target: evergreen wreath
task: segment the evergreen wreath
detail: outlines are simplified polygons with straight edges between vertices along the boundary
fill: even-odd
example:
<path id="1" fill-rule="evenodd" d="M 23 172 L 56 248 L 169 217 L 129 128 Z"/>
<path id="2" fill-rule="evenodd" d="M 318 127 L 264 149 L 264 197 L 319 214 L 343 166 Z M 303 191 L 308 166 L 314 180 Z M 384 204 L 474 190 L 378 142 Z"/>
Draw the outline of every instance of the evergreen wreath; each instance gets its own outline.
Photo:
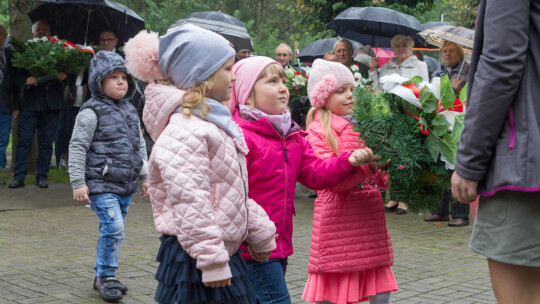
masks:
<path id="1" fill-rule="evenodd" d="M 389 92 L 377 93 L 366 87 L 359 87 L 355 92 L 356 103 L 353 113 L 356 123 L 355 130 L 361 133 L 360 137 L 364 144 L 372 149 L 375 154 L 381 156 L 383 160 L 392 159 L 386 169 L 390 179 L 389 189 L 398 201 L 406 202 L 412 211 L 432 210 L 437 207 L 445 189 L 450 188 L 450 180 L 456 155 L 457 145 L 463 126 L 464 113 L 455 112 L 463 108 L 463 104 L 453 93 L 448 76 L 443 76 L 440 83 L 441 97 L 439 101 L 427 84 L 422 84 L 422 80 L 419 76 L 405 82 L 398 83 L 399 89 L 410 88 L 417 92 L 417 100 L 409 101 L 401 97 L 397 90 L 389 89 Z M 466 101 L 466 95 L 462 95 L 462 100 Z M 461 91 L 466 93 L 466 87 Z"/>
<path id="2" fill-rule="evenodd" d="M 56 75 L 61 72 L 74 76 L 78 75 L 80 71 L 87 69 L 94 52 L 91 48 L 82 48 L 75 45 L 68 41 L 59 39 L 55 37 L 44 37 L 31 39 L 25 42 L 12 38 L 10 42 L 14 51 L 12 61 L 13 66 L 24 69 L 37 78 L 38 83 L 56 80 Z"/>

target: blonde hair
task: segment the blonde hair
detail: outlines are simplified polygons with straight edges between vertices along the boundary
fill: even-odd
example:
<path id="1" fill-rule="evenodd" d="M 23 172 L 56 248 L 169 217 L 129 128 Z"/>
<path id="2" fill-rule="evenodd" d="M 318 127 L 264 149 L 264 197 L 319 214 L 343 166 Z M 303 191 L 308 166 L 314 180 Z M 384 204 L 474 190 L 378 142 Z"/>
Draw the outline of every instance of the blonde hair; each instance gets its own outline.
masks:
<path id="1" fill-rule="evenodd" d="M 407 35 L 395 35 L 391 40 L 391 49 L 394 50 L 399 43 L 404 42 L 412 49 L 414 45 L 414 41 L 412 37 Z"/>
<path id="2" fill-rule="evenodd" d="M 445 40 L 441 48 L 441 57 L 442 55 L 442 50 L 445 46 L 454 45 L 456 48 L 456 50 L 460 59 L 460 62 L 464 60 L 465 59 L 465 55 L 463 50 L 460 45 L 457 44 L 449 41 L 447 40 Z"/>
<path id="3" fill-rule="evenodd" d="M 287 76 L 284 69 L 283 68 L 280 64 L 271 63 L 263 70 L 257 79 L 252 89 L 247 101 L 247 105 L 254 109 L 255 103 L 254 88 L 257 82 L 264 78 L 265 77 L 270 74 L 276 74 L 280 77 L 287 77 Z"/>
<path id="4" fill-rule="evenodd" d="M 207 79 L 201 83 L 192 87 L 188 88 L 185 92 L 180 101 L 180 105 L 182 106 L 182 113 L 188 117 L 192 115 L 195 109 L 199 109 L 202 115 L 206 115 L 210 110 L 210 106 L 206 102 L 206 97 L 213 85 L 213 80 L 215 73 Z"/>
<path id="5" fill-rule="evenodd" d="M 333 51 L 330 51 L 328 52 L 324 55 L 323 60 L 328 60 L 328 59 L 330 56 L 335 55 Z"/>
<path id="6" fill-rule="evenodd" d="M 332 149 L 336 156 L 340 154 L 336 138 L 333 130 L 331 127 L 331 122 L 332 112 L 324 107 L 320 108 L 312 107 L 309 111 L 306 117 L 306 128 L 308 128 L 310 124 L 315 120 L 315 115 L 319 114 L 319 119 L 321 122 L 322 128 L 324 131 L 324 137 L 328 146 Z"/>

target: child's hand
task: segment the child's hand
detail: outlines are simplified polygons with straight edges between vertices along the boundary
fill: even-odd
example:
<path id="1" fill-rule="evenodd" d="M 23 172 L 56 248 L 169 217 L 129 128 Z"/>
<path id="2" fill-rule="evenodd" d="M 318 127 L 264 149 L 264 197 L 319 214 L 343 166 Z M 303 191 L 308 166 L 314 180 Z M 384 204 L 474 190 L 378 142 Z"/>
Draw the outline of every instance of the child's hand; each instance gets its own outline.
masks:
<path id="1" fill-rule="evenodd" d="M 212 287 L 210 288 L 220 287 L 231 286 L 231 280 L 229 277 L 229 279 L 218 281 L 208 282 L 203 284 L 207 287 Z"/>
<path id="2" fill-rule="evenodd" d="M 148 196 L 149 192 L 149 184 L 148 182 L 145 182 L 141 183 L 141 199 L 143 200 Z"/>
<path id="3" fill-rule="evenodd" d="M 357 167 L 366 163 L 374 159 L 374 156 L 372 150 L 368 148 L 364 148 L 366 149 L 358 149 L 351 153 L 348 159 L 352 166 Z"/>
<path id="4" fill-rule="evenodd" d="M 369 165 L 371 168 L 371 169 L 375 170 L 380 169 L 384 169 L 391 161 L 391 159 L 389 159 L 385 162 L 370 162 Z M 380 156 L 376 156 L 377 160 L 380 160 L 381 158 Z"/>
<path id="5" fill-rule="evenodd" d="M 255 261 L 260 262 L 264 262 L 269 260 L 269 257 L 271 253 L 271 251 L 267 252 L 262 252 L 260 253 L 254 252 L 252 247 L 250 243 L 247 247 L 249 252 Z"/>
<path id="6" fill-rule="evenodd" d="M 254 251 L 251 244 L 248 244 L 247 249 L 248 247 L 248 251 L 253 258 L 258 262 L 264 262 L 269 260 L 269 257 L 271 253 L 271 251 L 267 252 L 263 252 L 259 253 L 255 252 Z M 274 237 L 276 240 L 279 236 L 280 235 L 276 234 L 275 233 Z"/>
<path id="7" fill-rule="evenodd" d="M 74 200 L 82 202 L 92 203 L 91 202 L 89 199 L 89 191 L 87 186 L 85 184 L 84 186 L 77 188 L 73 190 L 73 196 Z"/>

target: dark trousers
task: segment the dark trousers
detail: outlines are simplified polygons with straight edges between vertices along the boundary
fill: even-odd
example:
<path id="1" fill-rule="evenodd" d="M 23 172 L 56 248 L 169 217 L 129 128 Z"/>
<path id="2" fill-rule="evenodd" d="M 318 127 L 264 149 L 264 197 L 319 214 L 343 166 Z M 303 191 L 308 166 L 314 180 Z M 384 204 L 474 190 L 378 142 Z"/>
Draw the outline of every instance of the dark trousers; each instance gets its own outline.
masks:
<path id="1" fill-rule="evenodd" d="M 72 134 L 76 118 L 79 111 L 79 107 L 71 107 L 60 110 L 58 118 L 58 122 L 57 126 L 55 142 L 55 155 L 58 157 L 57 162 L 59 162 L 59 158 L 64 154 L 67 154 L 69 149 L 69 144 Z"/>
<path id="2" fill-rule="evenodd" d="M 465 204 L 457 201 L 452 204 L 451 210 L 452 218 L 454 219 L 458 219 L 469 220 L 469 214 L 470 208 L 469 204 Z M 432 214 L 436 214 L 442 216 L 448 216 L 450 213 L 450 202 L 452 199 L 452 195 L 450 189 L 446 189 L 444 193 L 439 205 L 437 209 L 432 212 Z"/>
<path id="3" fill-rule="evenodd" d="M 6 164 L 7 159 L 6 158 L 6 150 L 9 144 L 10 133 L 11 129 L 12 113 L 4 113 L 0 108 L 0 169 L 4 168 Z"/>
<path id="4" fill-rule="evenodd" d="M 43 111 L 21 111 L 19 117 L 18 129 L 19 141 L 16 150 L 14 170 L 14 178 L 17 180 L 24 180 L 27 174 L 27 167 L 29 160 L 29 156 L 33 139 L 37 129 L 38 148 L 37 169 L 36 179 L 46 179 L 50 168 L 52 153 L 52 145 L 57 128 L 57 120 L 59 111 L 47 109 Z"/>

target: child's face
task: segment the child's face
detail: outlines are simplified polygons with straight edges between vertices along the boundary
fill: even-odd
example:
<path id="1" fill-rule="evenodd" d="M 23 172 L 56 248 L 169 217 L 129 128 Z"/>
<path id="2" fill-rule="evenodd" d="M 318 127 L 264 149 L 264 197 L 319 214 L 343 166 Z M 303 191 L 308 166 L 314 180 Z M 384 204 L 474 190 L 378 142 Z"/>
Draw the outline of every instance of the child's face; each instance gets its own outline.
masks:
<path id="1" fill-rule="evenodd" d="M 213 79 L 213 84 L 211 88 L 208 93 L 208 97 L 216 100 L 222 102 L 229 100 L 231 96 L 231 92 L 233 83 L 236 79 L 236 77 L 232 71 L 232 67 L 233 67 L 235 59 L 233 55 L 219 70 L 215 72 Z"/>
<path id="2" fill-rule="evenodd" d="M 271 72 L 261 79 L 257 81 L 253 89 L 254 99 L 254 107 L 270 115 L 279 115 L 284 113 L 288 106 L 289 92 L 286 86 L 287 81 L 287 77 L 281 77 L 276 73 Z"/>
<path id="3" fill-rule="evenodd" d="M 325 104 L 325 108 L 337 115 L 342 116 L 348 115 L 352 113 L 353 108 L 354 104 L 353 94 L 352 93 L 355 89 L 354 85 L 350 84 L 345 84 L 339 88 L 333 93 Z"/>
<path id="4" fill-rule="evenodd" d="M 126 94 L 128 89 L 128 81 L 126 72 L 120 70 L 116 70 L 109 74 L 102 79 L 101 84 L 103 93 L 108 97 L 114 100 L 119 100 L 123 98 Z"/>

